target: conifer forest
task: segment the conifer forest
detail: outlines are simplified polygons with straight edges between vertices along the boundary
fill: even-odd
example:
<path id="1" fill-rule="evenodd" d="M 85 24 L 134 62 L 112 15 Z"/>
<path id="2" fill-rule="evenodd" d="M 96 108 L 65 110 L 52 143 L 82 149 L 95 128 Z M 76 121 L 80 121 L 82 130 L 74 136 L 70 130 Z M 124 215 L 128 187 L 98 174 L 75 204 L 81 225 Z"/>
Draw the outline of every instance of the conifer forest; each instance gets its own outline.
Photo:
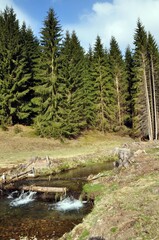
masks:
<path id="1" fill-rule="evenodd" d="M 74 138 L 80 135 L 84 130 L 97 130 L 105 133 L 110 132 L 117 132 L 129 135 L 133 137 L 146 138 L 150 140 L 155 140 L 158 138 L 159 126 L 159 52 L 157 43 L 151 33 L 146 31 L 142 22 L 138 18 L 134 32 L 134 43 L 132 49 L 128 46 L 123 55 L 117 41 L 113 35 L 110 41 L 109 49 L 106 49 L 101 40 L 100 36 L 97 36 L 92 47 L 91 45 L 87 53 L 82 46 L 75 31 L 64 33 L 54 9 L 50 8 L 47 13 L 40 31 L 40 40 L 35 36 L 31 28 L 28 28 L 25 23 L 20 25 L 13 8 L 6 7 L 4 11 L 0 13 L 0 126 L 8 126 L 19 124 L 33 126 L 36 130 L 37 134 L 43 137 L 68 138 Z"/>

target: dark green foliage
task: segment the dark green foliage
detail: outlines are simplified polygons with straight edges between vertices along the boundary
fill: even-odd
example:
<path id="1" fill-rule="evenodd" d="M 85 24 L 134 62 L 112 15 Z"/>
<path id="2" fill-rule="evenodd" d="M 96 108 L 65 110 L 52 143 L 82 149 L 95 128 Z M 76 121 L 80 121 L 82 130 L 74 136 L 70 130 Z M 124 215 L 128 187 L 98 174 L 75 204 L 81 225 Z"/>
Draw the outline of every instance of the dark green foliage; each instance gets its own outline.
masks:
<path id="1" fill-rule="evenodd" d="M 107 132 L 118 131 L 123 134 L 127 133 L 127 128 L 131 129 L 132 136 L 141 138 L 147 136 L 149 140 L 158 139 L 159 97 L 159 53 L 157 44 L 154 38 L 151 34 L 146 32 L 142 23 L 138 20 L 134 36 L 134 52 L 129 47 L 126 49 L 124 61 L 117 40 L 113 37 L 111 38 L 109 51 L 105 50 L 103 45 L 99 36 L 97 36 L 94 47 L 90 46 L 89 51 L 85 53 L 74 30 L 71 34 L 67 31 L 63 39 L 62 29 L 53 9 L 49 9 L 42 28 L 40 42 L 36 39 L 31 29 L 26 27 L 25 23 L 20 26 L 13 9 L 6 7 L 5 11 L 0 13 L 0 122 L 1 128 L 7 129 L 8 124 L 14 125 L 19 124 L 31 125 L 33 122 L 37 132 L 41 137 L 70 138 L 74 138 L 80 135 L 84 130 L 91 129 L 96 129 L 105 133 Z"/>
<path id="2" fill-rule="evenodd" d="M 153 36 L 149 33 L 148 36 L 147 50 L 148 66 L 148 75 L 149 79 L 148 84 L 149 95 L 150 107 L 152 123 L 152 134 L 153 139 L 157 139 L 158 131 L 159 130 L 158 125 L 159 104 L 159 56 L 158 47 L 155 40 Z"/>
<path id="3" fill-rule="evenodd" d="M 133 69 L 134 66 L 133 55 L 129 46 L 128 46 L 126 50 L 125 57 L 125 63 L 126 77 L 127 85 L 128 89 L 126 98 L 127 105 L 125 106 L 127 106 L 126 111 L 127 114 L 125 120 L 125 125 L 130 128 L 132 128 L 132 99 L 133 101 L 132 96 L 132 79 L 134 78 Z"/>
<path id="4" fill-rule="evenodd" d="M 25 23 L 24 23 L 21 29 L 20 34 L 21 54 L 19 58 L 19 63 L 15 73 L 16 73 L 16 86 L 14 90 L 14 96 L 16 96 L 12 103 L 15 107 L 15 109 L 17 120 L 17 121 L 13 123 L 20 123 L 29 125 L 30 124 L 31 124 L 36 114 L 32 100 L 34 97 L 34 88 L 36 84 L 35 69 L 36 64 L 38 56 L 38 43 L 36 39 L 33 34 L 31 29 L 26 29 Z"/>
<path id="5" fill-rule="evenodd" d="M 99 36 L 97 36 L 93 52 L 93 63 L 92 80 L 94 83 L 94 99 L 96 120 L 95 125 L 98 130 L 105 132 L 109 129 L 110 131 L 113 127 L 115 115 L 114 114 L 115 107 L 114 100 L 114 84 L 112 80 L 110 70 L 110 66 L 108 60 L 108 55 L 106 51 L 104 49 Z"/>
<path id="6" fill-rule="evenodd" d="M 63 136 L 68 137 L 74 137 L 78 136 L 82 129 L 84 129 L 86 125 L 86 122 L 84 114 L 84 97 L 83 93 L 84 85 L 83 75 L 84 69 L 84 53 L 79 41 L 74 31 L 71 35 L 67 32 L 64 40 L 63 45 L 61 52 L 61 65 L 59 73 L 60 85 L 60 92 L 61 96 L 62 96 L 60 100 L 58 113 L 59 121 L 61 124 L 61 131 Z"/>
<path id="7" fill-rule="evenodd" d="M 132 87 L 132 96 L 133 100 L 132 102 L 133 118 L 132 116 L 133 124 L 133 132 L 134 136 L 148 136 L 152 134 L 149 132 L 151 124 L 151 120 L 149 116 L 149 112 L 150 110 L 149 106 L 147 82 L 148 82 L 147 75 L 146 70 L 147 72 L 147 34 L 145 30 L 143 25 L 141 24 L 140 20 L 138 20 L 134 38 L 135 51 L 134 54 L 134 75 Z"/>
<path id="8" fill-rule="evenodd" d="M 0 64 L 1 68 L 0 75 L 0 104 L 1 124 L 4 120 L 10 124 L 22 123 L 23 124 L 30 124 L 34 116 L 33 107 L 31 100 L 33 98 L 34 74 L 34 67 L 35 63 L 34 60 L 37 53 L 38 43 L 30 29 L 26 29 L 25 22 L 21 29 L 14 13 L 13 9 L 6 8 L 4 12 L 0 17 L 0 40 L 1 38 L 0 45 Z"/>
<path id="9" fill-rule="evenodd" d="M 132 132 L 134 136 L 146 137 L 150 140 L 157 139 L 158 133 L 158 68 L 159 60 L 158 55 L 159 57 L 158 48 L 156 42 L 151 34 L 146 32 L 142 23 L 138 20 L 134 38 L 135 51 L 134 52 L 134 62 L 132 84 L 132 127 Z"/>
<path id="10" fill-rule="evenodd" d="M 84 107 L 83 112 L 85 117 L 87 130 L 88 129 L 91 129 L 96 127 L 96 115 L 95 96 L 95 87 L 93 75 L 94 68 L 93 63 L 93 52 L 91 46 L 90 47 L 88 52 L 85 56 L 85 65 L 83 75 L 84 87 L 83 91 Z"/>
<path id="11" fill-rule="evenodd" d="M 115 38 L 113 37 L 112 37 L 110 42 L 110 46 L 109 59 L 111 70 L 112 79 L 114 84 L 115 96 L 115 100 L 116 106 L 114 110 L 115 112 L 115 116 L 114 121 L 115 119 L 115 125 L 121 127 L 125 123 L 127 111 L 127 104 L 126 100 L 128 97 L 128 84 L 126 78 L 126 72 L 124 63 L 121 52 L 119 48 L 118 44 Z"/>
<path id="12" fill-rule="evenodd" d="M 44 26 L 41 31 L 41 53 L 39 61 L 39 71 L 38 75 L 39 79 L 39 86 L 36 87 L 36 93 L 37 95 L 36 102 L 40 112 L 36 120 L 35 121 L 35 125 L 40 135 L 44 136 L 49 134 L 49 136 L 56 136 L 60 135 L 60 125 L 58 122 L 58 107 L 60 96 L 59 88 L 60 86 L 58 80 L 59 61 L 60 45 L 62 34 L 61 26 L 60 25 L 53 9 L 49 9 L 48 14 L 44 22 Z"/>
<path id="13" fill-rule="evenodd" d="M 19 61 L 18 56 L 19 58 L 20 48 L 20 42 L 19 38 L 20 34 L 19 24 L 13 9 L 6 8 L 4 12 L 0 14 L 0 40 L 1 38 L 0 45 L 0 67 L 1 65 L 0 74 L 0 112 L 1 118 L 0 120 L 2 124 L 2 122 L 13 123 L 15 118 L 14 109 L 12 102 L 15 97 L 14 94 L 14 89 L 16 86 L 15 72 L 17 68 Z"/>
<path id="14" fill-rule="evenodd" d="M 132 117 L 133 127 L 133 132 L 134 136 L 136 136 L 147 135 L 148 133 L 146 129 L 147 129 L 147 119 L 146 115 L 147 109 L 145 109 L 146 105 L 146 100 L 144 92 L 145 92 L 144 81 L 144 76 L 145 68 L 144 64 L 146 51 L 147 39 L 147 35 L 144 28 L 139 20 L 138 20 L 134 38 L 135 51 L 134 54 L 134 66 L 133 70 L 134 72 L 134 76 L 132 86 L 132 109 L 133 113 Z"/>

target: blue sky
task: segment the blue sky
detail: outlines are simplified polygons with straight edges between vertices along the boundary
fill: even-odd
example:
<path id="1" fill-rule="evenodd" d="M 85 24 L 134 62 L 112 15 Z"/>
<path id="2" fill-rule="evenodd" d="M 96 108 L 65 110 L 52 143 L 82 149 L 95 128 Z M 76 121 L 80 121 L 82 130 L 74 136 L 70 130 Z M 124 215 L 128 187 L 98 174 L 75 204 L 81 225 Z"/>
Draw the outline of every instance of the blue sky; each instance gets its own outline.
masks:
<path id="1" fill-rule="evenodd" d="M 50 7 L 54 8 L 59 21 L 64 31 L 68 30 L 71 32 L 75 30 L 82 46 L 87 50 L 90 43 L 93 47 L 98 34 L 100 36 L 105 47 L 109 48 L 111 36 L 115 36 L 123 52 L 129 43 L 132 48 L 133 46 L 133 37 L 136 26 L 137 19 L 140 18 L 148 32 L 149 30 L 155 37 L 158 43 L 159 41 L 159 29 L 158 25 L 159 21 L 159 0 L 0 0 L 0 10 L 3 10 L 7 4 L 10 8 L 12 6 L 20 22 L 25 21 L 27 25 L 33 29 L 35 35 L 39 36 L 40 29 L 43 27 L 43 22 Z"/>

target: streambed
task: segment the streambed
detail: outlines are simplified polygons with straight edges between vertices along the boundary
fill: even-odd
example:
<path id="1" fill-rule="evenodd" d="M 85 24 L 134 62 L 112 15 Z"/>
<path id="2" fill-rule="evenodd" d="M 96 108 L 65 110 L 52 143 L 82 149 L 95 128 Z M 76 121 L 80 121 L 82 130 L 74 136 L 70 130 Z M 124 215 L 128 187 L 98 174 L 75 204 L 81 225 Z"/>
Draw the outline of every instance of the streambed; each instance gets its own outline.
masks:
<path id="1" fill-rule="evenodd" d="M 4 240 L 8 240 L 13 239 L 18 240 L 21 238 L 18 236 L 28 236 L 29 239 L 36 237 L 37 240 L 50 239 L 57 239 L 63 235 L 66 232 L 70 231 L 74 226 L 82 221 L 83 217 L 91 211 L 92 207 L 92 203 L 88 202 L 80 201 L 79 197 L 82 190 L 82 186 L 86 183 L 86 178 L 91 174 L 96 174 L 104 170 L 108 170 L 112 168 L 112 163 L 103 163 L 101 164 L 95 164 L 90 166 L 79 168 L 65 172 L 52 176 L 50 181 L 48 181 L 48 178 L 44 178 L 32 179 L 20 182 L 17 184 L 32 185 L 48 186 L 59 187 L 67 187 L 69 191 L 65 199 L 60 201 L 56 202 L 52 200 L 46 201 L 46 199 L 39 199 L 37 194 L 32 192 L 24 193 L 16 193 L 12 196 L 8 192 L 9 198 L 6 196 L 0 198 L 0 239 Z"/>

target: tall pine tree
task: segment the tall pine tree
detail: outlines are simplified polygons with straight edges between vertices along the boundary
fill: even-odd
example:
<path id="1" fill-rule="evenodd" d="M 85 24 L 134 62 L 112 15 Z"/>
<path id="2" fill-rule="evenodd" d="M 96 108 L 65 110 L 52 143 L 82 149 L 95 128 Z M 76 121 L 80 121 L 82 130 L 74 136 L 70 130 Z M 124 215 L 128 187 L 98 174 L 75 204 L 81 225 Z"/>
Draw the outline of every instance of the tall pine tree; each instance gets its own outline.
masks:
<path id="1" fill-rule="evenodd" d="M 63 44 L 61 52 L 61 64 L 59 77 L 60 79 L 60 83 L 61 97 L 58 114 L 59 118 L 59 122 L 61 123 L 61 135 L 68 137 L 74 137 L 78 136 L 81 131 L 85 128 L 86 124 L 84 113 L 83 85 L 84 57 L 84 52 L 81 46 L 77 36 L 74 31 L 71 35 L 67 31 Z"/>
<path id="2" fill-rule="evenodd" d="M 20 32 L 19 23 L 14 12 L 13 8 L 10 8 L 6 7 L 6 9 L 0 15 L 0 63 L 1 67 L 0 72 L 0 113 L 1 117 L 0 121 L 1 125 L 4 122 L 9 124 L 13 124 L 17 122 L 17 117 L 15 107 L 13 102 L 16 97 L 14 91 L 17 85 L 16 70 L 18 66 L 19 62 L 19 57 L 21 49 L 20 42 Z"/>
<path id="3" fill-rule="evenodd" d="M 126 114 L 125 125 L 129 128 L 131 129 L 132 127 L 132 82 L 134 77 L 133 70 L 134 65 L 133 56 L 132 52 L 129 46 L 126 48 L 125 57 L 125 66 L 126 74 L 127 88 L 128 86 L 127 92 L 128 94 L 126 96 L 126 106 L 127 106 L 126 110 Z"/>
<path id="4" fill-rule="evenodd" d="M 148 80 L 149 94 L 150 107 L 152 123 L 153 139 L 157 140 L 158 134 L 158 126 L 159 102 L 159 93 L 158 95 L 159 89 L 159 53 L 157 44 L 153 36 L 149 32 L 148 37 L 147 52 L 148 62 L 148 66 L 149 66 L 148 70 L 148 74 L 149 82 Z"/>
<path id="5" fill-rule="evenodd" d="M 133 132 L 135 136 L 147 136 L 149 140 L 153 140 L 152 118 L 150 106 L 148 86 L 148 77 L 147 72 L 148 68 L 147 53 L 147 34 L 142 23 L 138 20 L 134 38 L 135 51 L 134 56 L 134 75 L 132 91 L 133 91 Z"/>
<path id="6" fill-rule="evenodd" d="M 108 55 L 104 48 L 100 38 L 101 37 L 97 36 L 93 51 L 93 69 L 92 76 L 94 83 L 94 99 L 96 118 L 96 128 L 101 131 L 105 132 L 111 129 L 113 125 L 114 121 L 114 93 L 113 82 L 111 78 L 109 61 L 108 60 Z"/>
<path id="7" fill-rule="evenodd" d="M 128 91 L 128 85 L 126 80 L 126 76 L 125 65 L 123 60 L 122 55 L 115 37 L 112 37 L 110 43 L 110 47 L 109 58 L 111 70 L 112 78 L 114 83 L 116 99 L 116 106 L 115 113 L 116 125 L 120 127 L 125 124 L 126 114 L 127 105 L 126 100 Z"/>
<path id="8" fill-rule="evenodd" d="M 83 92 L 84 104 L 84 114 L 86 122 L 87 129 L 94 129 L 96 126 L 96 114 L 95 95 L 95 87 L 93 75 L 94 68 L 93 59 L 93 51 L 90 45 L 88 51 L 85 55 L 85 63 L 83 81 L 84 79 L 84 88 Z"/>
<path id="9" fill-rule="evenodd" d="M 36 86 L 36 92 L 37 96 L 36 101 L 37 105 L 41 108 L 39 116 L 36 118 L 35 125 L 38 132 L 40 134 L 43 136 L 47 135 L 50 136 L 57 136 L 59 133 L 60 126 L 59 126 L 57 114 L 58 111 L 59 91 L 58 73 L 59 67 L 59 57 L 61 44 L 62 34 L 62 30 L 58 20 L 54 11 L 51 7 L 48 12 L 47 16 L 44 22 L 44 25 L 41 31 L 41 55 L 39 63 L 39 79 L 41 82 L 37 88 Z"/>

